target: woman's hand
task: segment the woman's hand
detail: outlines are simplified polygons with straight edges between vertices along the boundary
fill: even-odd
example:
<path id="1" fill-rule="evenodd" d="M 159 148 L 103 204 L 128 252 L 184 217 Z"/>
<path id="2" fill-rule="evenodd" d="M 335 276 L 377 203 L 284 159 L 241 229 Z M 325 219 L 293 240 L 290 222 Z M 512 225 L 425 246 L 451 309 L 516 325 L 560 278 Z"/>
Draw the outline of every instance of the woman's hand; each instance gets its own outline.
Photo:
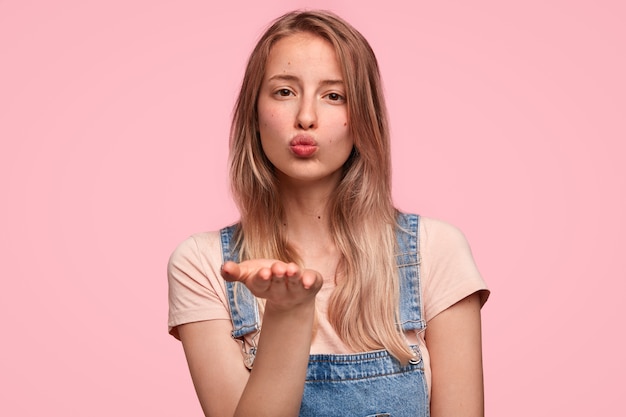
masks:
<path id="1" fill-rule="evenodd" d="M 239 263 L 227 262 L 222 266 L 221 275 L 226 281 L 238 281 L 247 286 L 255 296 L 266 300 L 261 333 L 256 357 L 251 373 L 244 367 L 239 343 L 231 338 L 232 324 L 225 320 L 211 320 L 184 324 L 178 327 L 195 387 L 203 409 L 206 416 L 248 416 L 255 415 L 294 416 L 298 414 L 304 386 L 312 337 L 315 308 L 315 296 L 324 282 L 317 271 L 303 269 L 293 263 L 286 263 L 274 260 L 258 259 Z"/>
<path id="2" fill-rule="evenodd" d="M 320 273 L 313 270 L 300 268 L 297 264 L 265 259 L 246 260 L 238 264 L 231 261 L 227 262 L 222 266 L 221 275 L 225 280 L 242 282 L 256 297 L 265 299 L 275 310 L 287 310 L 311 300 L 321 288 L 323 280 Z"/>

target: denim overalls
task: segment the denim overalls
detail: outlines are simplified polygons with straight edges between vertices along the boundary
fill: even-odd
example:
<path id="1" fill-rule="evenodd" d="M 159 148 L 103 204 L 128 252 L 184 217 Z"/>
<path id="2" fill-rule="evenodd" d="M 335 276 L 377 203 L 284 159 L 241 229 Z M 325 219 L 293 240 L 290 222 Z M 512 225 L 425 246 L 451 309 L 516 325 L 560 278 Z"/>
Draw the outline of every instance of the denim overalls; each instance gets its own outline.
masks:
<path id="1" fill-rule="evenodd" d="M 417 356 L 404 367 L 385 350 L 351 354 L 318 354 L 310 355 L 300 414 L 301 417 L 353 417 L 389 416 L 394 417 L 429 417 L 429 401 L 422 360 L 417 346 L 413 346 Z M 406 332 L 425 330 L 425 324 L 422 317 L 419 271 L 419 216 L 400 213 L 398 217 L 399 228 L 396 235 L 400 251 L 396 258 L 400 280 L 400 313 L 402 329 Z M 234 330 L 231 336 L 241 341 L 244 348 L 244 364 L 251 369 L 256 351 L 256 341 L 260 328 L 258 302 L 245 286 L 225 282 Z M 238 254 L 231 252 L 230 241 L 234 230 L 232 226 L 221 230 L 221 240 L 224 262 L 229 260 L 238 261 Z M 252 334 L 252 347 L 247 349 L 242 337 Z"/>

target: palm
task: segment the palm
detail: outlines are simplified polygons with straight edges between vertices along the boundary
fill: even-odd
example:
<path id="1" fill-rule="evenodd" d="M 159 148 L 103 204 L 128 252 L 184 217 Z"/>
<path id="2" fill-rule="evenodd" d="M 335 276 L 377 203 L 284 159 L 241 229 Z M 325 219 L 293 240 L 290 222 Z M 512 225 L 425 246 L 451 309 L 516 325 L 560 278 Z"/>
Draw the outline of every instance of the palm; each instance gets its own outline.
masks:
<path id="1" fill-rule="evenodd" d="M 289 309 L 315 296 L 321 287 L 323 277 L 316 271 L 302 268 L 294 263 L 289 263 L 268 259 L 252 259 L 240 263 L 226 262 L 222 268 L 222 275 L 225 280 L 243 282 L 256 297 L 264 299 L 278 308 Z"/>

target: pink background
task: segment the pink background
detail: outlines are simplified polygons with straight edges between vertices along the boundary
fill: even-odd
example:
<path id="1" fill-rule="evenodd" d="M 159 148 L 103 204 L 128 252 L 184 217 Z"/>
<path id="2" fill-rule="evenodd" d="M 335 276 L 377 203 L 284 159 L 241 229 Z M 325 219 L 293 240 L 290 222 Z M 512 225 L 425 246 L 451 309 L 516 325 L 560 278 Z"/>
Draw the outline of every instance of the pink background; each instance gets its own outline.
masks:
<path id="1" fill-rule="evenodd" d="M 404 2 L 288 1 L 203 2 L 199 1 L 54 1 L 0 0 L 0 254 L 2 258 L 0 372 L 0 416 L 201 416 L 180 344 L 166 334 L 167 290 L 164 266 L 175 245 L 193 232 L 218 228 L 238 218 L 227 189 L 226 161 L 229 118 L 247 55 L 267 22 L 296 7 L 331 8 L 355 25 L 372 43 L 382 68 L 392 121 L 395 199 L 400 208 L 451 221 L 466 232 L 476 259 L 494 294 L 483 310 L 486 402 L 488 416 L 577 416 L 622 414 L 626 344 L 623 339 L 625 269 L 623 261 L 626 205 L 625 141 L 626 137 L 626 12 L 623 1 L 408 1 Z"/>

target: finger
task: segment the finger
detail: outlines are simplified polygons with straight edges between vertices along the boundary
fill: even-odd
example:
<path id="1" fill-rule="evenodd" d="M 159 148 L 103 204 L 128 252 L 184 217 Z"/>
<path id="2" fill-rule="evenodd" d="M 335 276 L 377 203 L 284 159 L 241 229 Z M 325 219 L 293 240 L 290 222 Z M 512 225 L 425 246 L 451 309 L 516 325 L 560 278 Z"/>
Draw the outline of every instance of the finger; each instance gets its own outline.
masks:
<path id="1" fill-rule="evenodd" d="M 271 267 L 271 271 L 273 276 L 278 277 L 284 277 L 286 274 L 288 269 L 288 265 L 283 262 L 274 262 Z"/>
<path id="2" fill-rule="evenodd" d="M 273 275 L 272 269 L 265 267 L 259 269 L 256 275 L 260 279 L 265 282 L 269 282 L 271 279 Z"/>
<path id="3" fill-rule="evenodd" d="M 233 282 L 234 281 L 241 281 L 241 270 L 238 264 L 232 261 L 228 261 L 222 265 L 220 271 L 221 275 L 225 280 Z"/>
<path id="4" fill-rule="evenodd" d="M 287 282 L 284 276 L 272 276 L 271 281 L 271 288 L 275 290 L 282 290 L 286 289 L 286 284 Z M 274 293 L 277 294 L 279 293 Z"/>
<path id="5" fill-rule="evenodd" d="M 321 283 L 321 278 L 317 272 L 310 270 L 305 270 L 302 274 L 301 278 L 302 286 L 306 289 L 318 289 L 320 281 Z"/>
<path id="6" fill-rule="evenodd" d="M 299 276 L 301 271 L 299 266 L 296 264 L 292 262 L 291 262 L 286 265 L 286 270 L 285 275 L 290 276 L 288 277 L 295 276 Z"/>
<path id="7" fill-rule="evenodd" d="M 286 265 L 285 277 L 287 286 L 291 288 L 296 288 L 302 286 L 301 281 L 301 271 L 298 265 L 294 263 L 290 263 Z"/>
<path id="8" fill-rule="evenodd" d="M 287 269 L 287 265 L 283 262 L 274 262 L 271 267 L 271 282 L 273 287 L 278 288 L 285 287 L 286 283 L 286 276 L 285 276 Z"/>

